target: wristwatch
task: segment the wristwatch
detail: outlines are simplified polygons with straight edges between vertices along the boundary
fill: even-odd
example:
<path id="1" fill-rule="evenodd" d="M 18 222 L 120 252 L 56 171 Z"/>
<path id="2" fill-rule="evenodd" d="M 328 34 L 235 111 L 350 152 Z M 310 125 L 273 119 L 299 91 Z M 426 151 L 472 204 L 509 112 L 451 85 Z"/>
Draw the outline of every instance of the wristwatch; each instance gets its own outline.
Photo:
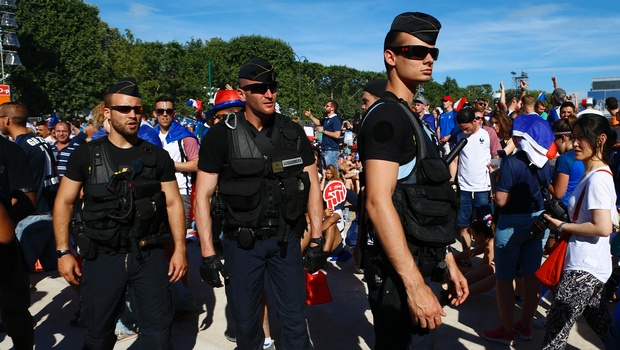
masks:
<path id="1" fill-rule="evenodd" d="M 56 255 L 59 260 L 62 256 L 63 256 L 67 254 L 69 254 L 72 252 L 69 250 L 56 250 Z"/>

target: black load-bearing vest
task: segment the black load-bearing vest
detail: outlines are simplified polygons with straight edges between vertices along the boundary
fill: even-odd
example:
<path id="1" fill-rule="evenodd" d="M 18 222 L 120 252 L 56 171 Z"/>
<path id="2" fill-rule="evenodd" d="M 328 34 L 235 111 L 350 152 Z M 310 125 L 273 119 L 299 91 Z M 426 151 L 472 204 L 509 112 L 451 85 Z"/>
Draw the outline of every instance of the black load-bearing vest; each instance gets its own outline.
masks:
<path id="1" fill-rule="evenodd" d="M 272 134 L 269 140 L 273 146 L 271 154 L 262 154 L 258 147 L 242 112 L 230 114 L 225 121 L 227 127 L 229 152 L 228 161 L 219 177 L 218 186 L 219 196 L 224 212 L 223 225 L 229 228 L 257 228 L 276 227 L 284 225 L 298 235 L 302 234 L 306 223 L 304 216 L 310 184 L 308 173 L 303 171 L 304 167 L 301 151 L 301 138 L 294 128 L 291 119 L 276 113 Z"/>
<path id="2" fill-rule="evenodd" d="M 383 97 L 372 106 L 368 113 L 367 119 L 374 108 L 384 103 L 395 103 L 402 107 L 403 111 L 410 118 L 413 128 L 413 134 L 416 151 L 415 164 L 410 174 L 398 180 L 392 198 L 404 230 L 408 242 L 415 247 L 440 248 L 454 243 L 457 235 L 457 216 L 460 204 L 458 185 L 450 180 L 450 174 L 448 166 L 437 150 L 437 146 L 429 136 L 419 118 L 415 115 L 403 99 L 396 100 L 393 95 L 388 94 Z"/>
<path id="3" fill-rule="evenodd" d="M 130 169 L 124 169 L 120 172 L 115 172 L 109 157 L 107 138 L 101 138 L 88 144 L 90 157 L 89 170 L 89 177 L 84 185 L 84 206 L 82 210 L 82 216 L 84 223 L 84 234 L 99 245 L 114 250 L 120 248 L 126 249 L 131 247 L 132 241 L 169 232 L 165 193 L 161 191 L 161 183 L 157 179 L 156 171 L 155 146 L 147 142 L 140 142 L 140 156 L 133 160 Z"/>

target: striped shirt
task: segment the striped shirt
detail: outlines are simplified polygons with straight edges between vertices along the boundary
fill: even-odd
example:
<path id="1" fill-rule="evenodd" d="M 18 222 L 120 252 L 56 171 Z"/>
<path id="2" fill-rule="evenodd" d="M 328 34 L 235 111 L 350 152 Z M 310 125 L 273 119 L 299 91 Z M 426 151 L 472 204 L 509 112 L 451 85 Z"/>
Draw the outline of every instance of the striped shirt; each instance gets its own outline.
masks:
<path id="1" fill-rule="evenodd" d="M 60 150 L 59 150 L 57 146 L 58 144 L 58 140 L 52 146 L 52 151 L 55 157 L 57 162 L 57 166 L 59 177 L 63 177 L 66 170 L 66 165 L 69 158 L 71 154 L 80 144 L 72 141 L 66 146 Z"/>

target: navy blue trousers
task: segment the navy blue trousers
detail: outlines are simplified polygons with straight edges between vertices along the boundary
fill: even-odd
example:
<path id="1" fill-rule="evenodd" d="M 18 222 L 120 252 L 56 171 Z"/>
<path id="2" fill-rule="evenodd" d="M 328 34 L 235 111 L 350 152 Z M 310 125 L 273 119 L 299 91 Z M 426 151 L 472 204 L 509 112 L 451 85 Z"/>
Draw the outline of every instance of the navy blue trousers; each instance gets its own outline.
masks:
<path id="1" fill-rule="evenodd" d="M 167 274 L 168 266 L 163 248 L 157 248 L 142 252 L 144 262 L 140 263 L 132 253 L 124 254 L 110 254 L 100 253 L 96 260 L 84 260 L 81 287 L 81 310 L 80 321 L 85 328 L 84 349 L 112 349 L 117 340 L 114 332 L 116 322 L 123 308 L 127 286 L 131 286 L 130 291 L 135 302 L 134 307 L 135 314 L 138 321 L 140 334 L 136 342 L 137 348 L 144 349 L 172 349 L 171 338 L 171 326 L 173 318 L 169 284 L 169 278 Z"/>
<path id="2" fill-rule="evenodd" d="M 236 240 L 224 239 L 223 243 L 225 260 L 225 269 L 231 274 L 227 296 L 237 332 L 237 350 L 253 350 L 262 349 L 264 338 L 260 313 L 261 302 L 264 286 L 264 282 L 268 283 L 276 305 L 282 328 L 282 338 L 278 344 L 278 349 L 289 350 L 301 350 L 312 349 L 309 339 L 306 322 L 305 309 L 306 303 L 305 276 L 299 238 L 291 234 L 288 239 L 287 253 L 285 258 L 281 258 L 277 237 L 273 237 L 263 240 L 257 240 L 253 249 L 247 250 L 238 247 Z"/>

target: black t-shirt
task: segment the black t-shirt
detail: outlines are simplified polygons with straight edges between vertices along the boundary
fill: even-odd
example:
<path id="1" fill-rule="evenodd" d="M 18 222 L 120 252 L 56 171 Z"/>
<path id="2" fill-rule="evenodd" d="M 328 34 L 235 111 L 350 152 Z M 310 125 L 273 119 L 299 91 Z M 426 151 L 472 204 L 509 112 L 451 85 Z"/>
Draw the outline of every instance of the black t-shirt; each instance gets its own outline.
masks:
<path id="1" fill-rule="evenodd" d="M 224 122 L 220 122 L 212 127 L 202 140 L 199 155 L 198 169 L 211 173 L 220 173 L 224 165 L 228 163 L 229 150 L 228 129 Z M 273 147 L 271 140 L 272 133 L 274 132 L 273 119 L 259 131 L 239 113 L 237 116 L 237 120 L 246 124 L 258 147 L 262 154 L 271 154 Z M 307 166 L 316 163 L 312 152 L 311 145 L 301 125 L 295 123 L 291 123 L 294 129 L 300 137 L 301 145 L 301 155 L 304 166 Z M 284 119 L 289 117 L 282 116 Z"/>
<path id="2" fill-rule="evenodd" d="M 413 141 L 414 130 L 410 118 L 400 105 L 395 103 L 388 102 L 371 106 L 368 113 L 363 120 L 358 140 L 358 146 L 361 162 L 371 159 L 378 160 L 384 160 L 397 163 L 401 165 L 409 163 L 417 154 L 416 144 Z M 392 93 L 386 91 L 386 95 Z"/>
<path id="3" fill-rule="evenodd" d="M 67 168 L 65 174 L 66 177 L 72 180 L 84 183 L 90 178 L 89 169 L 91 162 L 89 148 L 89 144 L 83 144 L 76 149 L 71 155 L 67 163 Z M 114 171 L 121 171 L 125 168 L 131 169 L 132 161 L 140 157 L 140 147 L 144 141 L 140 139 L 133 147 L 126 149 L 117 147 L 110 142 L 107 137 L 102 141 L 108 152 L 108 157 L 112 164 Z M 174 164 L 167 151 L 160 148 L 154 147 L 156 166 L 156 179 L 162 182 L 176 181 Z"/>
<path id="4" fill-rule="evenodd" d="M 0 199 L 1 203 L 8 210 L 11 205 L 11 198 L 16 197 L 15 193 L 18 191 L 25 192 L 35 192 L 37 188 L 25 153 L 20 146 L 0 136 Z"/>
<path id="5" fill-rule="evenodd" d="M 59 181 L 57 169 L 57 164 L 50 145 L 42 138 L 33 134 L 27 133 L 17 137 L 15 142 L 23 149 L 26 154 L 34 180 L 37 185 L 37 202 L 36 213 L 50 212 L 53 207 Z"/>

